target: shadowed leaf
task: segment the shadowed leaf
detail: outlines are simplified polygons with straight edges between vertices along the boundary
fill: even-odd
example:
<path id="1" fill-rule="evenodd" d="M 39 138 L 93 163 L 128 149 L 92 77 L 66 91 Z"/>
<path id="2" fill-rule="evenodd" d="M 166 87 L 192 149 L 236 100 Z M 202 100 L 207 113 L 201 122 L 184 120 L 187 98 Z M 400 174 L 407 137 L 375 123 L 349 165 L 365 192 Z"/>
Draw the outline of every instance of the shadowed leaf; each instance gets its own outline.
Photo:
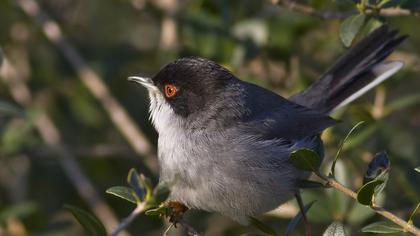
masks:
<path id="1" fill-rule="evenodd" d="M 137 203 L 136 194 L 133 189 L 130 188 L 125 186 L 114 186 L 106 190 L 106 193 L 119 197 L 133 203 Z"/>
<path id="2" fill-rule="evenodd" d="M 137 197 L 139 201 L 144 201 L 146 194 L 146 189 L 142 182 L 141 181 L 139 176 L 137 172 L 133 167 L 129 172 L 127 177 L 127 181 L 128 183 L 133 189 L 136 194 L 136 198 Z"/>
<path id="3" fill-rule="evenodd" d="M 169 183 L 162 182 L 158 184 L 153 191 L 153 196 L 156 203 L 159 204 L 167 199 L 170 193 L 170 188 L 169 188 L 171 184 Z"/>
<path id="4" fill-rule="evenodd" d="M 346 235 L 343 224 L 340 222 L 334 221 L 336 222 L 331 223 L 323 234 L 323 236 L 346 236 Z"/>
<path id="5" fill-rule="evenodd" d="M 371 181 L 375 179 L 379 179 L 384 181 L 385 183 L 387 180 L 387 175 L 384 175 L 389 171 L 390 167 L 390 162 L 388 156 L 386 152 L 381 152 L 376 154 L 369 164 L 363 181 L 364 184 Z"/>
<path id="6" fill-rule="evenodd" d="M 321 159 L 316 152 L 313 151 L 308 149 L 303 148 L 294 151 L 290 153 L 289 158 L 291 164 L 298 169 L 308 171 L 314 171 L 312 172 L 318 171 L 319 168 L 321 163 Z"/>
<path id="7" fill-rule="evenodd" d="M 349 47 L 352 43 L 365 22 L 366 16 L 361 14 L 357 15 L 354 15 L 349 17 L 341 24 L 340 29 L 340 37 L 343 43 L 346 47 Z"/>
<path id="8" fill-rule="evenodd" d="M 271 227 L 264 223 L 253 217 L 250 217 L 250 223 L 255 227 L 260 230 L 264 233 L 271 236 L 276 236 L 276 233 Z"/>
<path id="9" fill-rule="evenodd" d="M 371 224 L 364 227 L 363 227 L 361 231 L 365 233 L 394 233 L 403 232 L 403 229 L 399 226 L 393 223 L 386 221 L 379 221 L 381 222 L 376 222 Z"/>
<path id="10" fill-rule="evenodd" d="M 296 227 L 302 220 L 303 216 L 302 212 L 299 212 L 289 223 L 287 227 L 285 235 L 290 235 Z M 304 208 L 305 214 L 310 209 L 315 202 L 316 201 L 312 201 L 304 206 Z"/>
<path id="11" fill-rule="evenodd" d="M 94 216 L 88 212 L 86 211 L 73 206 L 67 205 L 66 204 L 64 208 L 70 211 L 76 219 L 79 222 L 89 235 L 94 236 L 105 236 L 108 234 L 107 233 L 102 223 Z"/>
<path id="12" fill-rule="evenodd" d="M 383 183 L 383 181 L 381 180 L 374 180 L 365 184 L 358 190 L 357 195 L 357 200 L 360 204 L 369 206 L 372 204 L 374 195 L 375 193 L 375 188 L 379 185 Z"/>
<path id="13" fill-rule="evenodd" d="M 399 0 L 381 0 L 378 5 L 379 8 L 387 8 L 396 7 L 400 5 L 403 1 Z"/>

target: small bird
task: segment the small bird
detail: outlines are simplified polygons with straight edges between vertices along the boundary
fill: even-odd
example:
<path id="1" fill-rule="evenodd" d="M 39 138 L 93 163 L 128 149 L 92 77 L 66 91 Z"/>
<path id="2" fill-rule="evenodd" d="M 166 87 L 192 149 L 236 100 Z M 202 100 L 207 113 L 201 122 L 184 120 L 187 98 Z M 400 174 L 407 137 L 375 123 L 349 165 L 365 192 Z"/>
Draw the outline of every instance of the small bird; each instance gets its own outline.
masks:
<path id="1" fill-rule="evenodd" d="M 147 88 L 150 99 L 150 118 L 158 133 L 158 156 L 161 182 L 173 182 L 169 199 L 182 204 L 189 208 L 221 213 L 243 224 L 248 223 L 250 218 L 274 209 L 297 194 L 300 180 L 308 178 L 311 173 L 298 170 L 289 163 L 289 153 L 300 148 L 308 148 L 323 156 L 323 145 L 320 135 L 323 130 L 338 123 L 328 115 L 335 110 L 351 102 L 401 69 L 404 63 L 398 61 L 383 61 L 406 37 L 384 25 L 375 30 L 345 53 L 332 67 L 307 89 L 286 99 L 270 91 L 239 79 L 226 69 L 212 61 L 198 57 L 182 58 L 166 65 L 152 78 L 133 76 L 128 79 L 139 83 Z"/>

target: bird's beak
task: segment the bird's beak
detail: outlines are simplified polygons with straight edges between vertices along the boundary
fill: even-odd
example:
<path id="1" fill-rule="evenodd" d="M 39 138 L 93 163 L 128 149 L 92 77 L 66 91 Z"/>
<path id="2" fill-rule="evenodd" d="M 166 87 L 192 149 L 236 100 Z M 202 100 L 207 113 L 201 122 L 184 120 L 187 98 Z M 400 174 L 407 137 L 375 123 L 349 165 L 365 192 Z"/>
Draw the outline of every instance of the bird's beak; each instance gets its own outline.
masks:
<path id="1" fill-rule="evenodd" d="M 129 78 L 128 76 L 128 81 L 132 81 L 138 83 L 139 83 L 148 89 L 152 89 L 154 90 L 158 88 L 154 85 L 154 84 L 151 78 L 135 76 L 130 76 Z"/>

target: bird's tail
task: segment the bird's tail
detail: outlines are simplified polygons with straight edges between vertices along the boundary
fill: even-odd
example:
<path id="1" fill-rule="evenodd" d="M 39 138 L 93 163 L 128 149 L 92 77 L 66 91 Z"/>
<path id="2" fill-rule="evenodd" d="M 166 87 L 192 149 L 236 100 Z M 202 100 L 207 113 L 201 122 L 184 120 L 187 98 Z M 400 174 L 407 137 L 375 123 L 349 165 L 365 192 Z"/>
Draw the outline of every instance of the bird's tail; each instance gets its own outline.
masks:
<path id="1" fill-rule="evenodd" d="M 403 42 L 406 36 L 400 36 L 396 30 L 390 30 L 385 24 L 374 31 L 365 38 L 352 47 L 318 80 L 307 89 L 302 92 L 292 96 L 290 99 L 296 103 L 325 113 L 329 113 L 351 102 L 359 97 L 369 90 L 388 78 L 402 68 L 403 63 L 399 61 L 383 61 L 399 44 Z"/>

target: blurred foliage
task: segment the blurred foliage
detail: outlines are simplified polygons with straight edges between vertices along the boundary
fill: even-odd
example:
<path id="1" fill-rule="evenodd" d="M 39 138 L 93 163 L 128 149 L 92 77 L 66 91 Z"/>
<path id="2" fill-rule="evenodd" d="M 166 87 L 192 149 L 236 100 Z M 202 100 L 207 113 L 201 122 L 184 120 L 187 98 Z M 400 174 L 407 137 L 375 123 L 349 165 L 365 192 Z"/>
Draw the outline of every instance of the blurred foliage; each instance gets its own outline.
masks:
<path id="1" fill-rule="evenodd" d="M 411 37 L 390 57 L 405 61 L 404 70 L 345 109 L 337 112 L 334 117 L 343 121 L 323 134 L 327 152 L 320 171 L 329 170 L 341 141 L 355 124 L 363 119 L 367 123 L 348 139 L 335 166 L 335 179 L 354 190 L 363 185 L 363 176 L 374 153 L 386 149 L 392 164 L 387 186 L 377 201 L 392 211 L 408 218 L 420 199 L 420 174 L 413 169 L 419 166 L 420 146 L 420 101 L 419 97 L 420 79 L 420 33 L 417 29 L 419 18 L 413 15 L 387 18 L 372 14 L 366 17 L 324 20 L 318 17 L 291 11 L 281 5 L 273 6 L 270 1 L 176 0 L 89 0 L 38 0 L 42 8 L 57 21 L 70 42 L 79 50 L 93 69 L 97 72 L 152 142 L 156 143 L 156 133 L 148 121 L 148 106 L 146 90 L 125 81 L 128 76 L 138 74 L 147 76 L 156 73 L 162 65 L 180 57 L 193 55 L 210 58 L 230 69 L 240 78 L 270 89 L 284 96 L 288 96 L 308 86 L 321 74 L 346 50 L 341 39 L 348 46 L 379 22 L 385 22 Z M 151 178 L 150 184 L 156 184 L 158 177 L 145 167 L 141 158 L 133 152 L 102 109 L 81 83 L 65 59 L 46 39 L 37 25 L 17 7 L 13 0 L 1 0 L 0 8 L 0 63 L 4 53 L 26 78 L 35 100 L 40 102 L 62 132 L 65 142 L 78 158 L 79 163 L 120 219 L 130 214 L 132 205 L 104 193 L 109 187 L 124 185 L 123 176 L 133 167 Z M 0 82 L 0 234 L 25 235 L 82 235 L 84 231 L 64 208 L 65 203 L 88 209 L 60 167 L 52 153 L 42 141 L 33 126 L 36 109 L 18 107 L 6 85 Z M 342 193 L 329 189 L 306 189 L 303 194 L 304 202 L 316 201 L 308 212 L 308 217 L 313 226 L 315 235 L 335 235 L 328 232 L 341 230 L 351 235 L 362 235 L 362 227 L 381 219 L 368 208 L 352 201 Z M 369 10 L 376 14 L 378 8 L 392 8 L 396 6 L 418 12 L 420 4 L 417 0 L 383 0 L 337 1 L 303 0 L 298 3 L 306 4 L 320 11 L 357 12 L 364 14 Z M 243 233 L 258 232 L 255 228 L 241 226 L 221 215 L 192 211 L 185 218 L 200 231 L 212 235 L 239 235 Z M 160 235 L 166 228 L 160 219 L 141 215 L 128 229 L 135 235 Z M 261 219 L 277 232 L 285 232 L 292 215 L 281 211 L 276 211 Z M 127 195 L 128 189 L 112 190 L 114 195 Z M 293 235 L 303 235 L 304 227 L 296 227 Z M 288 205 L 295 213 L 297 207 L 292 200 Z M 388 226 L 370 224 L 370 230 Z M 348 23 L 351 21 L 364 22 L 360 26 Z M 413 216 L 412 220 L 419 226 L 419 217 Z M 334 221 L 345 222 L 344 226 L 339 223 L 330 224 Z"/>

